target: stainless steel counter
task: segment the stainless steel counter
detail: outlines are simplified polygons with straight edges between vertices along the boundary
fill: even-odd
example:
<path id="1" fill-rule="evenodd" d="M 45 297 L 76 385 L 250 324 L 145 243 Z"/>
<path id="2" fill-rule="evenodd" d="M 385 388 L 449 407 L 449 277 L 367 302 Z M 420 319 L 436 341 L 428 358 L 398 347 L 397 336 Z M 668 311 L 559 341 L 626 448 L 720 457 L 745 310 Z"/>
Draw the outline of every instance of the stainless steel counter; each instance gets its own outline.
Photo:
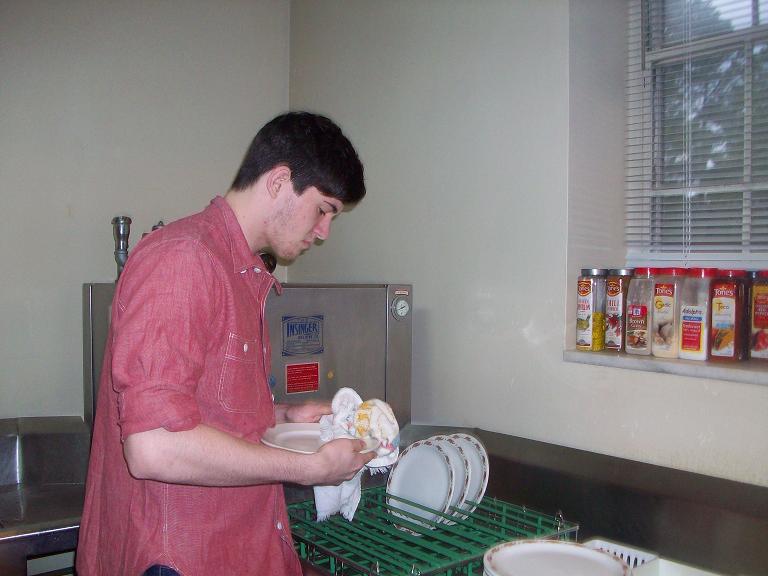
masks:
<path id="1" fill-rule="evenodd" d="M 2 487 L 0 493 L 0 574 L 7 576 L 23 576 L 27 574 L 27 558 L 70 551 L 76 548 L 79 525 L 84 498 L 84 484 L 55 484 L 54 485 Z"/>
<path id="2" fill-rule="evenodd" d="M 53 418 L 24 418 L 0 420 L 0 574 L 9 576 L 26 575 L 28 557 L 66 552 L 75 549 L 84 498 L 84 484 L 90 439 L 89 431 L 80 417 L 57 417 Z"/>
<path id="3" fill-rule="evenodd" d="M 466 430 L 482 440 L 490 455 L 491 471 L 487 493 L 511 502 L 549 513 L 561 511 L 566 519 L 579 522 L 579 541 L 598 536 L 657 553 L 663 557 L 724 574 L 761 575 L 768 573 L 768 488 L 672 469 L 476 429 Z M 449 429 L 412 425 L 405 432 L 408 443 Z"/>
<path id="4" fill-rule="evenodd" d="M 439 433 L 463 431 L 475 434 L 487 447 L 491 461 L 491 473 L 487 494 L 549 513 L 561 511 L 566 519 L 579 522 L 579 540 L 599 536 L 658 553 L 664 557 L 726 574 L 763 575 L 768 560 L 768 488 L 719 479 L 476 429 L 408 425 L 401 433 L 403 445 Z M 75 549 L 83 497 L 83 482 L 61 482 L 68 472 L 51 470 L 48 475 L 58 474 L 58 481 L 0 486 L 0 574 L 7 576 L 25 575 L 27 556 L 56 553 Z M 312 489 L 290 486 L 285 491 L 290 501 L 312 497 Z M 366 479 L 366 485 L 384 482 L 387 477 L 380 475 Z M 9 432 L 0 422 L 0 447 Z M 81 439 L 69 438 L 77 445 Z M 43 442 L 42 437 L 28 442 Z"/>

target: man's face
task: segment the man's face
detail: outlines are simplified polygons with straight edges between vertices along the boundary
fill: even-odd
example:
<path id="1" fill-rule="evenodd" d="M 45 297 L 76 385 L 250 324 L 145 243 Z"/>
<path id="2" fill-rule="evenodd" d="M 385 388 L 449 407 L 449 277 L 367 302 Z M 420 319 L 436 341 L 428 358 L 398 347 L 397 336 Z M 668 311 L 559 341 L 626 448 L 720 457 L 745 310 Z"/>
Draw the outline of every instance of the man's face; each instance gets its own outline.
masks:
<path id="1" fill-rule="evenodd" d="M 270 248 L 278 259 L 290 262 L 294 260 L 303 252 L 309 249 L 316 239 L 324 240 L 328 238 L 332 219 L 343 210 L 343 204 L 340 200 L 323 194 L 315 187 L 309 187 L 300 195 L 296 195 L 292 184 L 282 185 L 275 214 L 270 222 L 269 231 Z"/>

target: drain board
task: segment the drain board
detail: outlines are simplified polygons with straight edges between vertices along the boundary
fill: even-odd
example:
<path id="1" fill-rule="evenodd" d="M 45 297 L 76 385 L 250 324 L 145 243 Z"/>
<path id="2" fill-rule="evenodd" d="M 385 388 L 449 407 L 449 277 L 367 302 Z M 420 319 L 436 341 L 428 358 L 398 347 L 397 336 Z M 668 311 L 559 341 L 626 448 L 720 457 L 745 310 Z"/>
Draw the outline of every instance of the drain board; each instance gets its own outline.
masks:
<path id="1" fill-rule="evenodd" d="M 500 542 L 524 539 L 555 539 L 573 541 L 577 540 L 578 524 L 564 520 L 561 515 L 554 516 L 545 514 L 490 497 L 484 498 L 471 513 L 459 517 L 450 515 L 455 509 L 443 514 L 407 500 L 387 495 L 384 485 L 364 490 L 353 521 L 349 522 L 338 514 L 323 522 L 317 522 L 314 501 L 309 500 L 292 504 L 288 507 L 293 537 L 300 557 L 336 576 L 355 576 L 362 575 L 481 576 L 483 572 L 483 555 L 487 549 Z M 413 507 L 429 511 L 438 521 L 427 521 L 410 511 Z M 450 525 L 443 522 L 446 517 L 456 524 Z"/>

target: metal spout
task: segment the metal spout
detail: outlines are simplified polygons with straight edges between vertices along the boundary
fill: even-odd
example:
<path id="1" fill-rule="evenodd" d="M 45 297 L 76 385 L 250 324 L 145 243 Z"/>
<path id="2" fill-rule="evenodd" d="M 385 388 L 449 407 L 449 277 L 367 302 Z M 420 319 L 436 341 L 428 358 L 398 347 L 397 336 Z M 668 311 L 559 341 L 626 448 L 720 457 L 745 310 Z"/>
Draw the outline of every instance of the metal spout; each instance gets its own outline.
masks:
<path id="1" fill-rule="evenodd" d="M 115 249 L 114 254 L 117 265 L 117 280 L 120 276 L 126 263 L 128 256 L 129 238 L 130 232 L 131 218 L 127 216 L 118 216 L 112 219 L 114 242 L 115 240 Z"/>

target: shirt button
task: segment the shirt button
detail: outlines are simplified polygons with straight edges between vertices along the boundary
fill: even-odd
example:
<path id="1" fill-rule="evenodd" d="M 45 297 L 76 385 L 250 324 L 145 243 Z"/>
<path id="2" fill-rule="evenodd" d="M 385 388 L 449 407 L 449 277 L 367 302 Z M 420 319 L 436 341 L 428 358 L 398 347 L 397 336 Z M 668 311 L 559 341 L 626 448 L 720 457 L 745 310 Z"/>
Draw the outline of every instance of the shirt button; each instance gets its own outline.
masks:
<path id="1" fill-rule="evenodd" d="M 258 267 L 254 267 L 253 270 L 256 273 L 262 272 L 261 271 Z"/>
<path id="2" fill-rule="evenodd" d="M 244 343 L 243 348 L 244 353 L 247 353 L 248 349 L 248 344 L 246 343 Z"/>
<path id="3" fill-rule="evenodd" d="M 276 523 L 276 527 L 278 530 L 282 530 L 283 526 L 280 520 Z"/>

